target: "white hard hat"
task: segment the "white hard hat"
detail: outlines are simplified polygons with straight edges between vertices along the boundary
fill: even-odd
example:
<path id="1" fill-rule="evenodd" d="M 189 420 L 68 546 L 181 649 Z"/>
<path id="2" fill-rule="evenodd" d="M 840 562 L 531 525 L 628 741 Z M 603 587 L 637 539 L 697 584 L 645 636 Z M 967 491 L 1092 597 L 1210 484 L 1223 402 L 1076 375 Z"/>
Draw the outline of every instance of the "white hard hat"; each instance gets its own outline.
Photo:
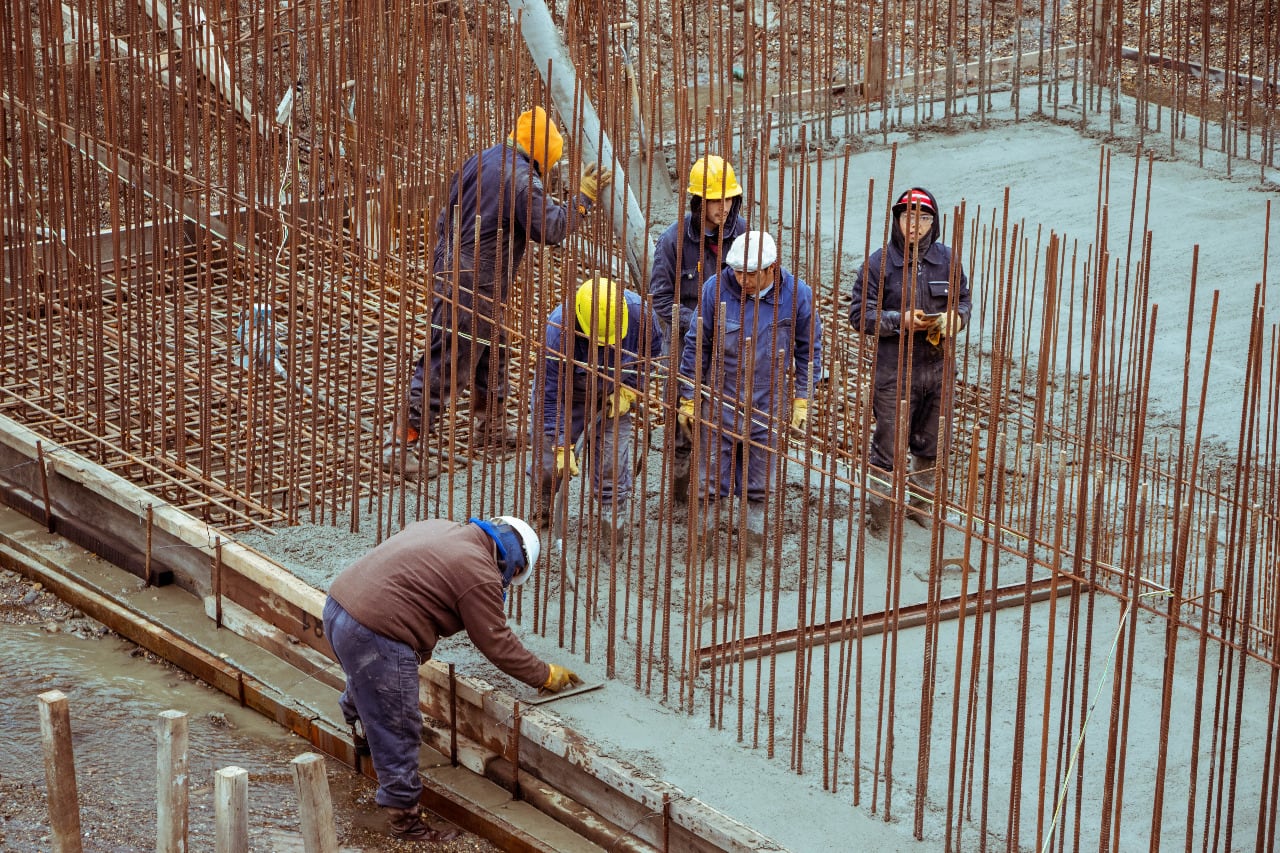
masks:
<path id="1" fill-rule="evenodd" d="M 501 523 L 511 526 L 520 536 L 525 559 L 525 567 L 510 579 L 510 586 L 517 586 L 523 583 L 531 574 L 535 564 L 540 555 L 540 541 L 535 531 L 528 523 L 521 519 L 513 516 L 500 516 L 493 519 L 493 523 Z"/>
<path id="2" fill-rule="evenodd" d="M 775 242 L 768 232 L 748 231 L 737 237 L 732 244 L 725 258 L 727 264 L 736 271 L 752 272 L 770 267 L 777 261 L 778 254 Z"/>

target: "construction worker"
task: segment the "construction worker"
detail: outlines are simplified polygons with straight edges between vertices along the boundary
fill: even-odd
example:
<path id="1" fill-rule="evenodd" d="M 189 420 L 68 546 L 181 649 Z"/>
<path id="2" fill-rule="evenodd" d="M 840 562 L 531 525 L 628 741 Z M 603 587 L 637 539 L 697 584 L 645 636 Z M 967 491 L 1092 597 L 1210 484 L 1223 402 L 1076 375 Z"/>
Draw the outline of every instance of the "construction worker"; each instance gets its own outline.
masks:
<path id="1" fill-rule="evenodd" d="M 438 640 L 465 630 L 478 649 L 503 672 L 525 683 L 554 693 L 582 682 L 575 673 L 561 666 L 544 662 L 524 648 L 507 623 L 504 607 L 508 586 L 518 586 L 531 575 L 541 550 L 535 531 L 521 519 L 505 515 L 486 521 L 474 518 L 465 523 L 436 518 L 412 523 L 343 570 L 332 582 L 323 612 L 323 629 L 347 678 L 338 702 L 347 723 L 357 729 L 357 743 L 366 743 L 380 783 L 374 799 L 388 811 L 392 832 L 398 838 L 440 842 L 456 835 L 430 828 L 417 810 L 423 786 L 418 774 L 422 727 L 417 667 L 430 658 Z"/>
<path id="2" fill-rule="evenodd" d="M 429 349 L 416 361 L 405 408 L 383 452 L 383 467 L 410 476 L 424 474 L 416 448 L 420 434 L 428 431 L 457 389 L 471 387 L 471 411 L 476 445 L 515 446 L 517 434 L 505 421 L 507 360 L 500 315 L 508 298 L 508 275 L 521 264 L 528 241 L 556 245 L 575 230 L 610 182 L 613 174 L 593 163 L 583 170 L 575 203 L 559 204 L 546 195 L 542 179 L 561 157 L 564 144 L 560 132 L 541 107 L 522 113 L 508 139 L 469 158 L 451 179 L 448 199 L 438 218 L 433 259 L 434 292 Z M 455 244 L 455 223 L 460 237 Z"/>
<path id="3" fill-rule="evenodd" d="M 922 508 L 935 490 L 940 417 L 950 422 L 954 368 L 946 366 L 946 343 L 967 325 L 971 309 L 970 289 L 961 264 L 953 264 L 952 250 L 939 240 L 941 231 L 937 201 L 930 191 L 914 186 L 902 193 L 892 207 L 891 241 L 864 262 L 854 283 L 850 319 L 856 330 L 877 337 L 873 405 L 875 425 L 868 457 L 872 487 L 887 491 L 894 466 L 899 401 L 909 401 L 910 423 L 907 432 L 907 449 L 911 455 L 909 487 L 914 505 Z M 868 530 L 882 535 L 889 520 L 889 503 L 868 491 Z M 910 366 L 909 376 L 899 373 Z"/>
<path id="4" fill-rule="evenodd" d="M 743 192 L 731 165 L 719 155 L 707 155 L 698 159 L 691 168 L 687 190 L 689 211 L 684 218 L 668 227 L 658 239 L 650 281 L 649 293 L 670 348 L 672 369 L 677 369 L 684 337 L 698 311 L 704 281 L 723 269 L 725 253 L 734 240 L 746 231 L 747 224 L 740 214 Z M 673 497 L 678 501 L 686 501 L 689 489 L 691 444 L 683 431 L 677 430 L 674 442 L 673 465 Z M 672 329 L 673 307 L 679 304 L 679 328 Z"/>
<path id="5" fill-rule="evenodd" d="M 593 497 L 598 502 L 602 544 L 617 547 L 626 540 L 626 508 L 632 492 L 634 474 L 633 453 L 634 415 L 643 392 L 651 357 L 661 352 L 662 335 L 654 309 L 645 307 L 639 295 L 604 277 L 584 280 L 574 293 L 572 317 L 565 317 L 564 305 L 555 307 L 547 321 L 545 356 L 536 380 L 533 442 L 535 453 L 530 470 L 544 517 L 552 510 L 554 493 L 580 472 L 575 446 L 583 437 Z"/>
<path id="6" fill-rule="evenodd" d="M 749 231 L 735 239 L 726 256 L 727 267 L 704 283 L 698 316 L 685 337 L 680 365 L 679 425 L 691 435 L 698 422 L 706 423 L 699 464 L 702 486 L 711 498 L 746 494 L 748 542 L 756 546 L 764 540 L 764 502 L 774 474 L 774 455 L 789 426 L 802 431 L 807 421 L 810 391 L 821 370 L 821 327 L 811 288 L 779 264 L 776 243 L 767 232 Z M 703 388 L 693 385 L 700 374 Z"/>

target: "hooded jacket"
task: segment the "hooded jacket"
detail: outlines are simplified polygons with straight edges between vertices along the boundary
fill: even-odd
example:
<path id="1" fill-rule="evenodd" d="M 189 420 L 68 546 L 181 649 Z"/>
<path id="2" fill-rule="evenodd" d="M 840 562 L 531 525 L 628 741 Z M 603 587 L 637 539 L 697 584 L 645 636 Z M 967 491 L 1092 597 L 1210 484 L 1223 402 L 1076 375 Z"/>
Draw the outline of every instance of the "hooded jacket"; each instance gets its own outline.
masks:
<path id="1" fill-rule="evenodd" d="M 456 258 L 464 304 L 471 305 L 470 291 L 499 303 L 508 297 L 508 276 L 520 266 L 529 240 L 551 245 L 558 244 L 577 227 L 582 215 L 576 207 L 556 203 L 546 194 L 537 165 L 525 151 L 507 142 L 486 149 L 468 159 L 451 180 L 447 203 L 438 218 L 433 263 L 437 292 L 446 298 L 452 294 L 451 276 Z M 460 239 L 454 246 L 453 235 L 455 216 L 459 223 Z M 590 202 L 582 195 L 578 201 L 589 210 Z M 492 313 L 488 306 L 481 306 L 483 313 Z"/>
<path id="2" fill-rule="evenodd" d="M 597 406 L 614 390 L 618 373 L 624 385 L 638 391 L 647 378 L 645 366 L 651 357 L 661 352 L 663 337 L 652 309 L 646 309 L 638 293 L 628 290 L 623 293 L 628 314 L 627 332 L 618 344 L 593 346 L 586 334 L 577 334 L 577 322 L 571 311 L 569 323 L 565 324 L 563 304 L 554 309 L 547 322 L 545 356 L 537 381 L 537 391 L 543 400 L 543 428 L 546 435 L 555 437 L 554 446 L 563 445 L 570 420 L 568 405 L 579 407 L 588 406 L 590 391 L 595 390 Z"/>
<path id="3" fill-rule="evenodd" d="M 725 254 L 733 241 L 748 229 L 745 220 L 736 214 L 726 221 L 719 242 L 702 234 L 701 217 L 691 212 L 667 228 L 658 239 L 650 281 L 649 295 L 664 330 L 671 321 L 673 304 L 680 303 L 681 330 L 688 328 L 697 312 L 703 283 L 723 268 Z M 677 349 L 681 342 L 678 330 L 668 330 L 671 348 Z"/>
<path id="4" fill-rule="evenodd" d="M 955 297 L 951 297 L 952 250 L 940 241 L 940 216 L 936 215 L 928 235 L 909 251 L 895 215 L 891 227 L 891 238 L 889 244 L 873 253 L 863 264 L 854 283 L 849 318 L 854 327 L 863 333 L 878 336 L 878 365 L 896 365 L 902 313 L 913 308 L 933 313 L 954 309 L 961 318 L 962 326 L 967 326 L 971 311 L 970 289 L 963 268 L 955 269 Z M 942 346 L 928 343 L 926 331 L 917 331 L 910 337 L 915 359 L 942 360 L 944 352 Z M 928 195 L 937 211 L 936 199 L 926 190 L 921 190 Z"/>

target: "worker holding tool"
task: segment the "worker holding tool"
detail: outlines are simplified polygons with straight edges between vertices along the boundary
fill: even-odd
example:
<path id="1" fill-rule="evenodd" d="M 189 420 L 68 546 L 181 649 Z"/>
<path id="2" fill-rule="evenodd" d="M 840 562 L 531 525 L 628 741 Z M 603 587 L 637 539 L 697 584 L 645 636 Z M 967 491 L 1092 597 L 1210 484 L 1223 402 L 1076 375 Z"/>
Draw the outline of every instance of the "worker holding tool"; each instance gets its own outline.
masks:
<path id="1" fill-rule="evenodd" d="M 947 360 L 948 344 L 967 324 L 971 309 L 970 289 L 961 263 L 953 261 L 953 251 L 939 240 L 941 230 L 936 199 L 929 191 L 915 186 L 902 193 L 892 207 L 891 242 L 865 260 L 854 283 L 850 319 L 856 330 L 877 337 L 873 405 L 875 425 L 868 457 L 870 478 L 879 479 L 880 490 L 886 490 L 895 464 L 895 443 L 899 401 L 908 401 L 910 418 L 907 440 L 911 458 L 908 485 L 913 505 L 921 509 L 934 496 L 940 417 L 950 423 L 955 366 Z M 882 536 L 889 519 L 889 504 L 882 498 L 867 492 L 868 530 Z"/>
<path id="2" fill-rule="evenodd" d="M 699 456 L 702 487 L 712 499 L 745 494 L 747 541 L 757 548 L 764 540 L 765 500 L 775 474 L 775 454 L 788 429 L 803 430 L 807 421 L 809 398 L 816 377 L 821 375 L 821 326 L 810 287 L 779 264 L 776 243 L 767 232 L 749 231 L 735 239 L 726 256 L 727 267 L 704 283 L 698 315 L 685 337 L 680 365 L 679 425 L 690 435 L 700 423 L 706 429 Z M 699 374 L 704 388 L 693 385 Z"/>
<path id="3" fill-rule="evenodd" d="M 423 720 L 419 707 L 418 667 L 430 658 L 438 640 L 464 630 L 478 649 L 503 672 L 531 686 L 554 693 L 582 682 L 576 674 L 564 667 L 544 662 L 525 649 L 507 623 L 504 607 L 508 587 L 521 585 L 531 574 L 541 551 L 537 533 L 524 521 L 509 515 L 485 521 L 472 517 L 466 524 L 439 518 L 412 523 L 347 567 L 332 582 L 323 612 L 324 631 L 346 676 L 346 686 L 338 701 L 347 724 L 361 728 L 378 777 L 377 803 L 388 811 L 392 832 L 396 837 L 423 841 L 446 841 L 457 833 L 431 829 L 417 810 L 423 786 L 418 774 Z"/>
<path id="4" fill-rule="evenodd" d="M 608 278 L 586 279 L 575 291 L 571 315 L 567 316 L 563 304 L 552 311 L 546 325 L 545 355 L 536 378 L 533 439 L 534 459 L 529 468 L 544 519 L 552 512 L 553 498 L 580 469 L 575 447 L 582 437 L 603 545 L 618 547 L 626 541 L 627 505 L 632 493 L 634 476 L 633 451 L 634 417 L 644 395 L 650 358 L 662 351 L 662 334 L 654 310 L 645 306 L 640 296 Z"/>
<path id="5" fill-rule="evenodd" d="M 515 446 L 518 438 L 505 419 L 507 360 L 501 315 L 509 296 L 508 276 L 520 267 L 528 241 L 556 245 L 577 228 L 611 181 L 612 172 L 593 163 L 583 169 L 574 203 L 559 204 L 546 194 L 542 180 L 561 157 L 564 145 L 561 133 L 542 108 L 536 107 L 521 114 L 508 140 L 470 157 L 450 180 L 448 199 L 438 218 L 433 259 L 433 297 L 429 350 L 416 360 L 405 407 L 383 452 L 383 467 L 407 476 L 434 476 L 434 471 L 424 473 L 415 447 L 421 434 L 429 431 L 457 389 L 471 387 L 475 446 Z"/>
<path id="6" fill-rule="evenodd" d="M 695 162 L 689 174 L 687 214 L 664 231 L 657 241 L 649 292 L 671 352 L 671 369 L 677 369 L 684 337 L 698 311 L 703 285 L 707 279 L 721 271 L 728 248 L 748 228 L 741 214 L 743 191 L 730 164 L 718 155 L 706 155 Z M 672 474 L 674 499 L 683 502 L 688 498 L 691 445 L 683 430 L 677 430 L 674 442 Z M 679 304 L 679 327 L 672 329 L 673 307 Z"/>

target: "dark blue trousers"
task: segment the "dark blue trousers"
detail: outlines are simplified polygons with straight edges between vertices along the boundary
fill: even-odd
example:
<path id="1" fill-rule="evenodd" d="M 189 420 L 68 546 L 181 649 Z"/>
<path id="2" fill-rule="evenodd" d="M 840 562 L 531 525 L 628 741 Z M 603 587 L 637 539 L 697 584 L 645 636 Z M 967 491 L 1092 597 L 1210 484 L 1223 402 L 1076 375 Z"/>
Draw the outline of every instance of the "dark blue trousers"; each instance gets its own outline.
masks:
<path id="1" fill-rule="evenodd" d="M 423 722 L 418 702 L 419 692 L 418 660 L 415 651 L 405 644 L 382 636 L 364 627 L 352 617 L 333 598 L 327 598 L 323 614 L 324 631 L 346 675 L 346 688 L 338 700 L 347 724 L 362 723 L 379 783 L 375 799 L 380 806 L 407 809 L 416 808 L 422 792 L 419 764 Z"/>

